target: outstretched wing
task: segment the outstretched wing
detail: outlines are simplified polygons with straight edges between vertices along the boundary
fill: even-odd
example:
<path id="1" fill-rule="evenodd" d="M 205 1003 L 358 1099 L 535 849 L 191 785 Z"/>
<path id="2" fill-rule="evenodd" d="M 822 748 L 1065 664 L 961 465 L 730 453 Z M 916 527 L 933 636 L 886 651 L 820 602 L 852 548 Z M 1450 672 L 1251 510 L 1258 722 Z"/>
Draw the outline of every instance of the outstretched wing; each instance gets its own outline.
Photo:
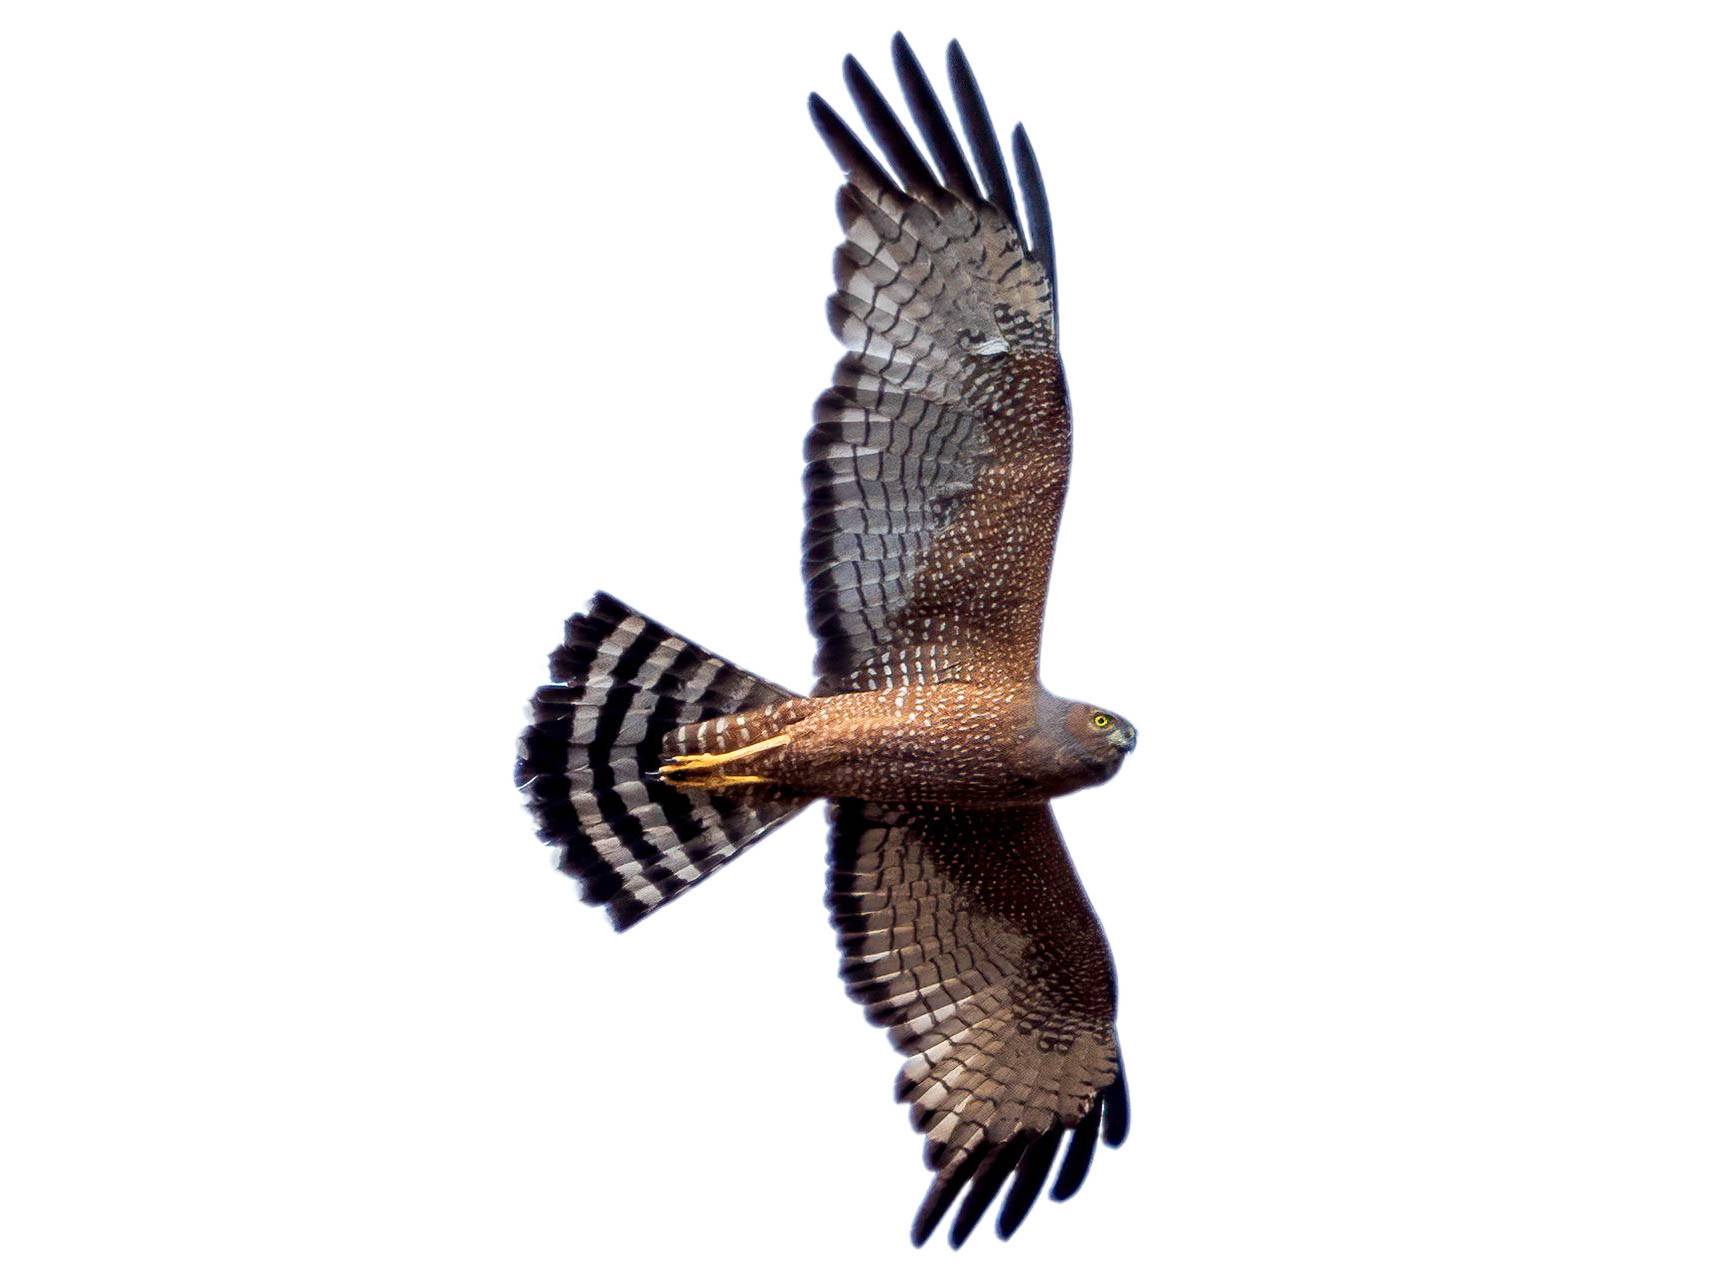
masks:
<path id="1" fill-rule="evenodd" d="M 833 804 L 829 905 L 840 940 L 848 991 L 908 1058 L 896 1085 L 897 1098 L 911 1103 L 913 1125 L 927 1135 L 926 1162 L 936 1175 L 912 1228 L 913 1242 L 922 1244 L 964 1188 L 966 1195 L 950 1232 L 955 1247 L 962 1244 L 1010 1174 L 1015 1178 L 997 1222 L 1002 1238 L 1010 1237 L 1040 1192 L 1065 1133 L 1072 1135 L 1051 1197 L 1068 1198 L 1083 1182 L 1098 1135 L 1117 1146 L 1127 1132 L 1127 1095 L 1114 1026 L 1115 986 L 1109 949 L 1047 806 L 999 810 L 899 807 L 843 800 Z"/>
<path id="2" fill-rule="evenodd" d="M 975 177 L 927 78 L 903 38 L 895 36 L 894 57 L 909 108 L 938 168 L 935 173 L 858 62 L 848 57 L 845 76 L 863 119 L 894 172 L 886 171 L 820 97 L 811 96 L 812 119 L 848 177 L 837 203 L 846 240 L 836 253 L 830 324 L 849 350 L 815 409 L 815 425 L 808 438 L 803 566 L 812 628 L 819 641 L 817 693 L 958 680 L 1022 680 L 1035 678 L 1044 600 L 1069 463 L 1070 423 L 1065 382 L 1057 351 L 1053 247 L 1044 188 L 1023 128 L 1013 134 L 1015 162 L 1032 232 L 1029 249 L 994 129 L 962 51 L 950 45 L 949 69 L 959 115 L 978 170 Z"/>

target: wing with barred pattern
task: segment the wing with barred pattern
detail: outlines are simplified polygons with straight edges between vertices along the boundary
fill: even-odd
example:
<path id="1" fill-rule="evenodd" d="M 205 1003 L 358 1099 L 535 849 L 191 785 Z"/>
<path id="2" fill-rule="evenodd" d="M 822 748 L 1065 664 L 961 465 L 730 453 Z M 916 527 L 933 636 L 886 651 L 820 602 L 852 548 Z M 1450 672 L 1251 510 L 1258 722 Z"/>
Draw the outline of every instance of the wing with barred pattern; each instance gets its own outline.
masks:
<path id="1" fill-rule="evenodd" d="M 955 1247 L 963 1243 L 1009 1176 L 1015 1178 L 997 1221 L 1002 1238 L 1011 1236 L 1041 1190 L 1065 1134 L 1072 1133 L 1051 1197 L 1068 1198 L 1083 1180 L 1100 1132 L 1109 1145 L 1119 1145 L 1127 1127 L 1127 1096 L 1114 1025 L 1116 988 L 1110 952 L 1047 806 L 992 810 L 896 807 L 844 800 L 833 804 L 829 906 L 840 938 L 847 989 L 908 1059 L 897 1083 L 897 1097 L 911 1104 L 913 1125 L 927 1135 L 926 1162 L 936 1175 L 912 1228 L 913 1241 L 921 1244 L 964 1190 L 950 1234 Z"/>
<path id="2" fill-rule="evenodd" d="M 1045 594 L 1070 460 L 1070 421 L 1064 376 L 1057 350 L 1052 239 L 1042 181 L 1024 130 L 1014 132 L 1015 161 L 1031 232 L 1029 247 L 988 112 L 957 43 L 948 60 L 958 113 L 978 170 L 975 177 L 927 78 L 903 38 L 895 37 L 895 62 L 912 115 L 941 173 L 934 172 L 882 95 L 852 58 L 845 73 L 862 118 L 894 173 L 885 169 L 820 97 L 811 96 L 812 118 L 847 175 L 837 206 L 846 240 L 837 252 L 830 324 L 849 349 L 819 403 L 806 447 L 806 527 L 802 559 L 812 628 L 819 641 L 817 694 L 952 680 L 1022 680 L 1035 676 Z"/>

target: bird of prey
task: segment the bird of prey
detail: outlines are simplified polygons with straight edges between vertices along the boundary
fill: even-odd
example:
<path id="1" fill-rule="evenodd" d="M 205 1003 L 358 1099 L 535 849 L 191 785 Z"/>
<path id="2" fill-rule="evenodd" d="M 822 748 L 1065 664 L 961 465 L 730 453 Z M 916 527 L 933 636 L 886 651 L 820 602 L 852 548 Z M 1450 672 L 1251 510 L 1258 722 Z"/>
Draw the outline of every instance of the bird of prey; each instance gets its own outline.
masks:
<path id="1" fill-rule="evenodd" d="M 805 443 L 803 567 L 818 675 L 810 697 L 764 681 L 604 593 L 569 621 L 521 742 L 516 774 L 545 839 L 621 931 L 681 896 L 815 800 L 826 800 L 831 827 L 827 895 L 848 991 L 907 1058 L 895 1088 L 923 1135 L 933 1180 L 910 1231 L 920 1245 L 963 1193 L 950 1236 L 959 1247 L 1011 1176 L 997 1231 L 1012 1235 L 1062 1155 L 1050 1195 L 1064 1200 L 1082 1185 L 1098 1139 L 1120 1145 L 1128 1120 L 1110 951 L 1057 830 L 1049 799 L 1111 778 L 1137 740 L 1133 726 L 1108 709 L 1051 695 L 1038 680 L 1045 595 L 1070 460 L 1070 411 L 1058 346 L 1055 260 L 1044 181 L 1023 128 L 1011 137 L 1020 202 L 974 74 L 957 42 L 948 48 L 948 73 L 965 150 L 917 57 L 897 34 L 892 59 L 927 157 L 863 68 L 849 56 L 844 77 L 881 161 L 818 95 L 808 101 L 813 122 L 846 177 L 837 197 L 842 233 L 827 316 L 845 348 Z"/>

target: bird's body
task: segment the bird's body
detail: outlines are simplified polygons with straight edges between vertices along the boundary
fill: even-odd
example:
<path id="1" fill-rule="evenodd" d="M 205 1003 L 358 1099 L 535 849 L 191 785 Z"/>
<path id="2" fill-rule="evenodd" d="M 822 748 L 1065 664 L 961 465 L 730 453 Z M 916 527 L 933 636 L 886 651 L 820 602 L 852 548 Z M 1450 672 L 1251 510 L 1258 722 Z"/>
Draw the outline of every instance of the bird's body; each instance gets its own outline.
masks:
<path id="1" fill-rule="evenodd" d="M 1109 734 L 1071 742 L 1063 735 L 1071 724 L 1076 732 L 1099 713 L 1091 707 L 1058 699 L 1035 684 L 987 684 L 952 682 L 788 700 L 675 729 L 664 745 L 669 755 L 658 772 L 673 782 L 706 790 L 729 787 L 768 787 L 803 796 L 888 802 L 986 807 L 1037 804 L 1110 777 L 1135 738 L 1130 726 L 1116 718 Z"/>
<path id="2" fill-rule="evenodd" d="M 913 52 L 896 36 L 895 64 L 928 161 L 864 71 L 848 59 L 846 81 L 891 173 L 816 95 L 811 117 L 847 177 L 836 206 L 843 230 L 828 318 L 846 347 L 807 436 L 802 560 L 818 677 L 810 697 L 762 680 L 604 594 L 570 620 L 522 741 L 516 777 L 565 868 L 624 930 L 688 891 L 814 800 L 830 801 L 829 904 L 848 990 L 907 1058 L 895 1091 L 910 1107 L 935 1177 L 912 1229 L 920 1243 L 963 1193 L 950 1233 L 958 1246 L 1011 1176 L 997 1229 L 1011 1236 L 1062 1155 L 1051 1197 L 1066 1198 L 1082 1184 L 1098 1138 L 1119 1145 L 1128 1120 L 1110 953 L 1045 802 L 1112 777 L 1137 736 L 1118 715 L 1048 694 L 1037 677 L 1042 618 L 1070 460 L 1071 417 L 1058 344 L 1053 244 L 1043 184 L 1023 129 L 1014 132 L 1014 161 L 1027 218 L 1022 221 L 998 140 L 963 53 L 950 47 L 949 74 L 970 160 Z"/>

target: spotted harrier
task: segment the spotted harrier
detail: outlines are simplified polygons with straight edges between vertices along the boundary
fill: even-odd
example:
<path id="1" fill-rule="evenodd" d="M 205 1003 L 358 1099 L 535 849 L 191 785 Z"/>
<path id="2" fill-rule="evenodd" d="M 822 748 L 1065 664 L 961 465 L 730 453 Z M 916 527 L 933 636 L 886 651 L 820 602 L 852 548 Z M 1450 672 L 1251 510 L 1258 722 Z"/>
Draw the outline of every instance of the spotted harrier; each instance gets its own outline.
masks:
<path id="1" fill-rule="evenodd" d="M 844 173 L 830 323 L 845 347 L 805 443 L 803 570 L 816 653 L 813 693 L 802 697 L 730 663 L 604 593 L 569 621 L 521 741 L 516 776 L 546 840 L 621 931 L 679 897 L 818 798 L 826 800 L 831 827 L 827 895 L 848 991 L 906 1058 L 895 1089 L 925 1141 L 932 1182 L 910 1231 L 920 1245 L 961 1196 L 950 1239 L 961 1245 L 1011 1176 L 996 1228 L 1004 1240 L 1018 1227 L 1062 1155 L 1050 1196 L 1065 1200 L 1083 1184 L 1098 1139 L 1120 1145 L 1129 1107 L 1115 1025 L 1115 979 L 1109 948 L 1056 827 L 1049 799 L 1111 778 L 1136 743 L 1135 727 L 1106 708 L 1053 696 L 1038 681 L 1046 586 L 1069 471 L 1070 409 L 1058 344 L 1056 267 L 1044 181 L 1023 127 L 1011 136 L 1023 221 L 1000 143 L 961 46 L 948 47 L 948 75 L 965 150 L 913 50 L 896 35 L 892 60 L 928 159 L 867 73 L 849 56 L 844 76 L 880 161 L 820 96 L 808 100 L 813 123 Z"/>

